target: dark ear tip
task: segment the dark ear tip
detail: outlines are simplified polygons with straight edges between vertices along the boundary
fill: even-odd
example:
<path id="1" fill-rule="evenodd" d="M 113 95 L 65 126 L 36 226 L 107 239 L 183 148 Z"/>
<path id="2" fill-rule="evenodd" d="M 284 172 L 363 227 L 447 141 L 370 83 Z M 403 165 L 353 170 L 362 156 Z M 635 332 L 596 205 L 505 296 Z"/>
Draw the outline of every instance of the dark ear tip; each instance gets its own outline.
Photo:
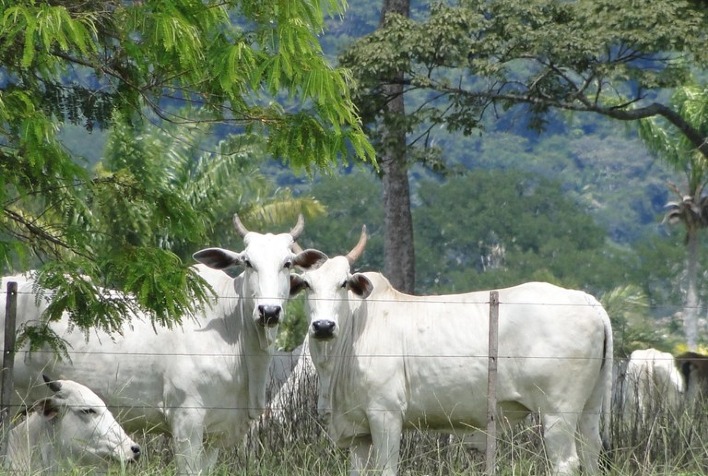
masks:
<path id="1" fill-rule="evenodd" d="M 53 380 L 49 377 L 47 375 L 43 374 L 43 378 L 45 382 L 53 392 L 57 392 L 61 390 L 61 385 L 62 384 L 57 381 Z"/>

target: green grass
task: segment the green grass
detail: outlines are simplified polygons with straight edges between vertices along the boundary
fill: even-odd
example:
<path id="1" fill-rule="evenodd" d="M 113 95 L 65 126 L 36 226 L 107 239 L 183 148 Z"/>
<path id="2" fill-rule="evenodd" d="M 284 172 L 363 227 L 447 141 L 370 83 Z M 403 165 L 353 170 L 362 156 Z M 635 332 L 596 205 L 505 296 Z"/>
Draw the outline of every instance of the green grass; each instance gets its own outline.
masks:
<path id="1" fill-rule="evenodd" d="M 615 416 L 611 426 L 612 448 L 603 455 L 605 474 L 612 476 L 708 476 L 708 407 L 693 406 L 676 410 L 661 408 L 653 408 L 648 422 L 642 422 L 633 416 L 624 421 Z M 316 417 L 316 399 L 314 385 L 310 384 L 307 395 L 292 399 L 298 403 L 288 411 L 287 424 L 281 425 L 271 422 L 264 422 L 247 439 L 246 443 L 229 454 L 224 454 L 213 474 L 222 475 L 242 475 L 343 476 L 347 474 L 347 452 L 333 446 Z M 399 475 L 404 476 L 466 476 L 483 475 L 486 466 L 484 455 L 468 448 L 461 440 L 432 432 L 406 431 L 402 439 Z M 545 474 L 547 466 L 542 439 L 542 430 L 537 418 L 531 418 L 526 425 L 502 431 L 498 442 L 496 472 L 497 476 L 511 476 Z M 141 461 L 140 474 L 173 474 L 174 469 L 169 467 L 169 447 L 165 440 L 160 451 L 153 450 L 150 462 Z"/>
<path id="2" fill-rule="evenodd" d="M 647 423 L 631 415 L 625 422 L 615 416 L 612 423 L 612 448 L 604 456 L 605 475 L 614 476 L 708 476 L 708 407 L 694 405 L 674 411 L 660 408 L 653 409 Z M 296 405 L 288 411 L 287 423 L 282 425 L 266 421 L 256 428 L 240 446 L 222 454 L 213 474 L 227 476 L 343 476 L 347 474 L 347 452 L 334 447 L 316 416 L 316 399 L 314 386 L 311 382 L 306 395 L 292 398 Z M 472 476 L 484 474 L 485 464 L 484 455 L 469 449 L 461 440 L 432 432 L 406 431 L 402 439 L 399 475 L 404 476 Z M 515 476 L 545 474 L 547 466 L 542 439 L 542 431 L 537 418 L 532 418 L 527 425 L 502 431 L 498 443 L 496 471 L 497 476 Z M 141 443 L 145 457 L 138 463 L 124 468 L 112 467 L 108 473 L 118 475 L 172 476 L 176 474 L 168 437 L 138 434 L 135 439 Z M 90 474 L 87 470 L 76 470 L 64 474 L 79 475 Z"/>

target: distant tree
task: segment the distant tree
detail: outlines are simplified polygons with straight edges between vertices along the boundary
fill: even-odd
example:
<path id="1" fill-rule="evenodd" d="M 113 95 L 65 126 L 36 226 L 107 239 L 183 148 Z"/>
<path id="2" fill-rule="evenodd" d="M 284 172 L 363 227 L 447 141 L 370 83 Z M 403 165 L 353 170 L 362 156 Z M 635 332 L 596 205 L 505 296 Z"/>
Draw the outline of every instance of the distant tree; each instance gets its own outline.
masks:
<path id="1" fill-rule="evenodd" d="M 689 350 L 696 350 L 698 342 L 698 329 L 697 322 L 700 305 L 699 294 L 699 263 L 701 243 L 701 232 L 708 227 L 708 155 L 704 154 L 684 135 L 660 118 L 640 120 L 640 136 L 649 149 L 683 175 L 685 180 L 681 185 L 670 183 L 670 188 L 678 200 L 668 203 L 665 219 L 668 223 L 674 224 L 681 223 L 685 229 L 686 263 L 685 269 L 686 287 L 683 316 L 685 334 Z M 708 86 L 685 85 L 677 89 L 672 97 L 672 102 L 677 111 L 688 123 L 705 137 L 708 137 Z"/>
<path id="2" fill-rule="evenodd" d="M 693 68 L 703 69 L 708 63 L 708 31 L 705 27 L 707 11 L 680 0 L 675 2 L 584 0 L 569 2 L 550 0 L 494 0 L 490 1 L 437 2 L 413 15 L 388 15 L 382 27 L 354 44 L 341 58 L 342 65 L 351 67 L 357 79 L 354 95 L 366 123 L 378 125 L 385 117 L 388 127 L 396 126 L 407 135 L 408 164 L 418 157 L 435 171 L 445 166 L 441 157 L 412 151 L 413 146 L 427 148 L 436 132 L 469 134 L 482 128 L 499 111 L 517 107 L 529 127 L 542 129 L 551 110 L 594 113 L 622 121 L 631 121 L 657 116 L 664 118 L 704 155 L 708 157 L 708 140 L 679 111 L 660 99 L 659 91 L 684 84 Z M 384 113 L 401 94 L 406 98 L 405 116 L 394 120 Z M 398 246 L 412 256 L 410 236 L 400 234 Z M 405 215 L 411 212 L 402 206 L 386 213 Z M 405 187 L 402 178 L 398 186 Z"/>
<path id="3" fill-rule="evenodd" d="M 2 69 L 0 88 L 0 255 L 3 271 L 41 264 L 43 283 L 69 296 L 56 304 L 92 302 L 90 286 L 68 286 L 67 276 L 87 275 L 95 284 L 107 284 L 105 273 L 111 273 L 111 284 L 135 294 L 158 322 L 167 322 L 197 308 L 202 286 L 168 245 L 173 240 L 202 242 L 213 210 L 198 210 L 166 184 L 174 179 L 158 168 L 133 169 L 132 174 L 122 174 L 123 167 L 104 169 L 95 177 L 83 161 L 64 147 L 57 133 L 63 124 L 81 124 L 88 130 L 108 127 L 118 114 L 130 126 L 149 120 L 188 126 L 203 123 L 221 124 L 222 130 L 261 134 L 268 153 L 290 165 L 307 169 L 334 164 L 338 159 L 355 155 L 369 161 L 373 155 L 348 92 L 350 78 L 345 70 L 330 66 L 318 42 L 326 14 L 341 14 L 344 4 L 335 0 L 316 2 L 294 0 L 284 5 L 275 1 L 214 1 L 164 0 L 91 2 L 75 0 L 49 2 L 21 1 L 0 3 L 0 62 Z M 83 329 L 112 312 L 104 308 L 89 309 L 78 324 Z M 135 228 L 114 230 L 99 220 L 111 212 Z M 149 144 L 137 143 L 115 154 L 138 152 Z M 106 325 L 114 329 L 122 314 L 113 313 Z M 99 217 L 93 213 L 97 206 L 105 210 Z"/>
<path id="4" fill-rule="evenodd" d="M 378 85 L 389 99 L 381 106 L 380 113 L 381 119 L 378 133 L 378 164 L 381 171 L 384 218 L 384 271 L 394 287 L 402 292 L 413 293 L 415 289 L 415 255 L 413 239 L 413 225 L 410 209 L 411 204 L 408 171 L 409 152 L 407 151 L 406 136 L 408 131 L 405 125 L 404 80 L 406 67 L 388 69 L 385 76 L 377 77 Z M 410 0 L 384 0 L 381 12 L 379 27 L 384 29 L 391 18 L 408 17 L 410 13 Z"/>
<path id="5" fill-rule="evenodd" d="M 317 178 L 312 184 L 308 191 L 315 199 L 326 207 L 325 213 L 308 221 L 308 232 L 300 241 L 303 246 L 316 248 L 331 256 L 345 254 L 357 243 L 363 225 L 367 226 L 368 239 L 364 253 L 356 262 L 355 267 L 365 271 L 379 271 L 383 270 L 384 226 L 383 208 L 381 204 L 381 184 L 370 170 L 355 169 L 348 173 L 327 174 Z"/>
<path id="6" fill-rule="evenodd" d="M 546 281 L 601 293 L 622 282 L 626 255 L 606 245 L 605 232 L 575 201 L 568 198 L 558 184 L 549 180 L 514 171 L 479 171 L 441 182 L 427 181 L 420 184 L 417 200 L 418 205 L 413 211 L 416 222 L 417 269 L 419 285 L 425 292 L 460 292 L 509 286 L 532 280 Z"/>

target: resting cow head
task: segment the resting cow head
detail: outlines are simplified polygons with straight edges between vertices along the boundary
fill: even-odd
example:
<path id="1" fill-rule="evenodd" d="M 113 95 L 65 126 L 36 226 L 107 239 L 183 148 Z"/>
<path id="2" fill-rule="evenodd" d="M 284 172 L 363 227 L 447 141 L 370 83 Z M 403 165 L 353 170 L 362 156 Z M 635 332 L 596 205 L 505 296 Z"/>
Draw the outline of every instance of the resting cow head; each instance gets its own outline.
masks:
<path id="1" fill-rule="evenodd" d="M 288 297 L 290 287 L 289 276 L 291 268 L 301 260 L 293 251 L 294 244 L 304 227 L 302 214 L 289 233 L 277 234 L 262 234 L 250 231 L 243 225 L 236 214 L 233 219 L 236 231 L 243 237 L 246 248 L 239 253 L 219 248 L 210 248 L 199 251 L 193 255 L 196 260 L 212 268 L 223 270 L 230 274 L 233 267 L 244 266 L 242 297 L 252 304 L 252 317 L 259 326 L 271 328 L 278 325 L 282 317 L 284 303 Z"/>
<path id="2" fill-rule="evenodd" d="M 129 437 L 110 412 L 101 398 L 88 388 L 72 380 L 58 380 L 54 381 L 43 375 L 45 381 L 54 394 L 36 403 L 32 409 L 36 414 L 35 418 L 41 418 L 48 429 L 53 443 L 61 455 L 83 463 L 94 463 L 106 460 L 112 460 L 125 463 L 137 460 L 141 453 L 140 447 Z"/>
<path id="3" fill-rule="evenodd" d="M 358 273 L 350 274 L 350 267 L 363 252 L 367 240 L 366 229 L 364 225 L 358 244 L 345 256 L 339 256 L 329 259 L 323 253 L 313 250 L 308 251 L 320 254 L 320 259 L 307 261 L 297 264 L 306 271 L 300 276 L 292 275 L 291 280 L 291 295 L 295 295 L 302 290 L 306 290 L 308 313 L 310 320 L 308 331 L 310 337 L 319 340 L 328 340 L 338 337 L 340 317 L 349 312 L 348 303 L 348 295 L 349 291 L 362 298 L 368 297 L 373 289 L 372 282 L 362 274 Z"/>

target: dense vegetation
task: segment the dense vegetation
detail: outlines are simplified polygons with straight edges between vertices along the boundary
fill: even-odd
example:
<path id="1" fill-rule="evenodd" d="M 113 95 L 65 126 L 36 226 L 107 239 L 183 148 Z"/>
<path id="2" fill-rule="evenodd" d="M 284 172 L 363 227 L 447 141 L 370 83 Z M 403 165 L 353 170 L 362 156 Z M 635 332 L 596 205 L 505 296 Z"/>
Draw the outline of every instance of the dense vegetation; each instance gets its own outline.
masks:
<path id="1" fill-rule="evenodd" d="M 633 122 L 621 125 L 599 114 L 550 112 L 544 116 L 542 131 L 529 127 L 529 110 L 519 104 L 484 120 L 474 134 L 464 135 L 441 127 L 427 132 L 427 148 L 410 170 L 417 278 L 416 293 L 441 292 L 511 285 L 525 280 L 540 279 L 589 290 L 599 296 L 621 287 L 634 286 L 646 295 L 646 317 L 661 318 L 677 333 L 680 327 L 674 318 L 685 295 L 683 229 L 662 222 L 665 206 L 672 198 L 669 183 L 681 183 L 681 174 L 653 155 L 639 139 Z M 158 157 L 161 153 L 206 165 L 211 161 L 228 159 L 235 169 L 208 185 L 215 193 L 210 194 L 210 205 L 192 200 L 193 205 L 214 215 L 208 232 L 216 242 L 239 246 L 229 231 L 229 214 L 234 211 L 247 214 L 257 206 L 283 201 L 307 211 L 307 222 L 303 245 L 320 248 L 331 254 L 341 253 L 354 243 L 362 224 L 367 224 L 371 239 L 359 268 L 383 270 L 384 211 L 381 202 L 382 189 L 376 172 L 352 164 L 328 171 L 311 170 L 312 174 L 294 171 L 281 161 L 270 161 L 254 139 L 229 139 L 230 152 L 216 142 L 227 137 L 228 129 L 201 127 L 201 132 L 185 135 L 176 124 L 148 143 L 133 151 L 128 147 L 105 149 L 107 134 L 67 125 L 60 136 L 74 154 L 86 158 L 88 166 L 114 155 L 112 165 L 104 160 L 104 170 L 141 172 L 141 164 L 151 160 L 150 173 L 171 165 Z M 324 54 L 332 61 L 356 39 L 375 30 L 378 19 L 375 2 L 352 5 L 344 16 L 327 20 L 328 30 L 320 38 Z M 115 224 L 145 234 L 155 218 L 135 217 Z M 183 242 L 172 250 L 189 263 L 189 248 L 198 244 L 177 235 L 173 238 Z M 146 140 L 146 127 L 122 139 L 124 144 Z M 700 274 L 705 277 L 708 256 L 700 254 Z M 708 297 L 705 284 L 698 290 L 703 303 Z M 230 168 L 224 164 L 211 172 L 213 177 Z M 260 163 L 261 178 L 253 175 Z M 120 154 L 131 157 L 130 162 L 120 158 Z M 221 211 L 212 209 L 217 202 Z"/>
<path id="2" fill-rule="evenodd" d="M 371 236 L 358 270 L 383 270 L 385 215 L 380 169 L 366 164 L 373 157 L 347 89 L 354 84 L 347 71 L 335 66 L 346 49 L 378 28 L 380 1 L 353 2 L 341 17 L 343 2 L 289 2 L 299 8 L 281 9 L 283 2 L 205 2 L 174 0 L 135 2 L 4 2 L 1 11 L 0 143 L 1 202 L 0 245 L 3 271 L 43 265 L 47 284 L 58 287 L 69 302 L 90 304 L 90 290 L 68 285 L 63 274 L 90 274 L 99 283 L 136 291 L 141 305 L 153 309 L 157 319 L 169 324 L 202 295 L 187 273 L 191 252 L 206 245 L 242 247 L 230 229 L 230 216 L 237 211 L 252 229 L 274 231 L 286 229 L 300 210 L 307 216 L 302 244 L 336 256 L 350 249 L 365 223 Z M 685 298 L 685 230 L 663 222 L 666 204 L 672 200 L 670 182 L 681 183 L 683 175 L 649 152 L 632 122 L 620 124 L 594 111 L 569 113 L 507 97 L 500 102 L 457 99 L 457 116 L 443 117 L 431 91 L 416 92 L 409 104 L 422 105 L 419 116 L 402 124 L 415 140 L 407 160 L 415 241 L 416 293 L 438 293 L 506 286 L 533 279 L 586 289 L 601 298 L 614 320 L 617 356 L 648 345 L 672 351 L 684 344 L 679 313 Z M 546 51 L 586 72 L 603 73 L 602 66 L 586 58 L 586 50 L 600 51 L 592 33 L 620 34 L 626 19 L 630 36 L 649 46 L 704 48 L 705 30 L 692 12 L 676 23 L 667 20 L 698 2 L 642 2 L 633 17 L 629 3 L 595 2 L 604 15 L 585 32 L 565 16 L 561 1 L 544 10 L 543 2 L 510 0 L 495 21 L 497 44 L 476 44 L 480 70 L 491 70 L 503 44 L 503 17 L 537 19 L 548 38 L 521 24 L 541 58 Z M 222 460 L 221 474 L 345 474 L 346 455 L 328 442 L 310 401 L 296 402 L 290 428 L 269 424 Z M 696 425 L 695 415 L 706 417 L 702 408 L 674 416 L 658 412 L 651 428 L 613 424 L 614 450 L 608 457 L 609 475 L 704 474 L 708 425 Z M 403 471 L 410 474 L 481 474 L 481 460 L 458 443 L 413 431 L 405 436 Z M 674 64 L 658 73 L 650 67 L 658 57 L 641 55 L 611 64 L 615 75 L 630 79 L 613 92 L 632 95 L 654 88 L 647 98 L 668 101 L 674 86 L 689 79 L 706 89 L 705 63 Z M 421 24 L 396 21 L 389 31 L 423 41 L 457 41 L 452 27 L 469 27 L 462 20 L 476 20 L 438 3 L 431 19 L 427 2 L 414 3 L 411 18 Z M 536 428 L 506 435 L 500 452 L 500 474 L 537 473 L 544 462 Z M 358 80 L 374 80 L 386 46 L 410 45 L 381 31 L 341 57 L 359 69 Z M 570 95 L 561 78 L 512 61 L 504 80 L 539 79 L 528 93 Z M 171 457 L 162 440 L 147 436 L 148 456 L 136 470 L 142 474 L 171 474 Z M 295 301 L 281 330 L 281 345 L 288 349 L 303 341 L 303 303 Z M 439 55 L 440 48 L 425 47 L 389 59 L 420 66 L 420 60 L 436 67 L 471 57 Z M 118 328 L 122 310 L 84 308 L 82 325 Z M 699 303 L 708 302 L 708 256 L 705 229 L 699 235 Z M 360 96 L 358 106 L 372 127 L 381 95 Z M 645 23 L 665 11 L 667 22 L 652 30 Z M 703 317 L 699 343 L 707 344 L 708 330 Z M 447 72 L 430 76 L 448 89 Z M 557 21 L 567 29 L 553 32 L 545 18 Z M 413 86 L 422 90 L 432 86 L 419 76 Z M 566 34 L 578 43 L 552 42 Z M 467 87 L 488 84 L 465 77 Z M 612 116 L 613 102 L 600 103 Z"/>

